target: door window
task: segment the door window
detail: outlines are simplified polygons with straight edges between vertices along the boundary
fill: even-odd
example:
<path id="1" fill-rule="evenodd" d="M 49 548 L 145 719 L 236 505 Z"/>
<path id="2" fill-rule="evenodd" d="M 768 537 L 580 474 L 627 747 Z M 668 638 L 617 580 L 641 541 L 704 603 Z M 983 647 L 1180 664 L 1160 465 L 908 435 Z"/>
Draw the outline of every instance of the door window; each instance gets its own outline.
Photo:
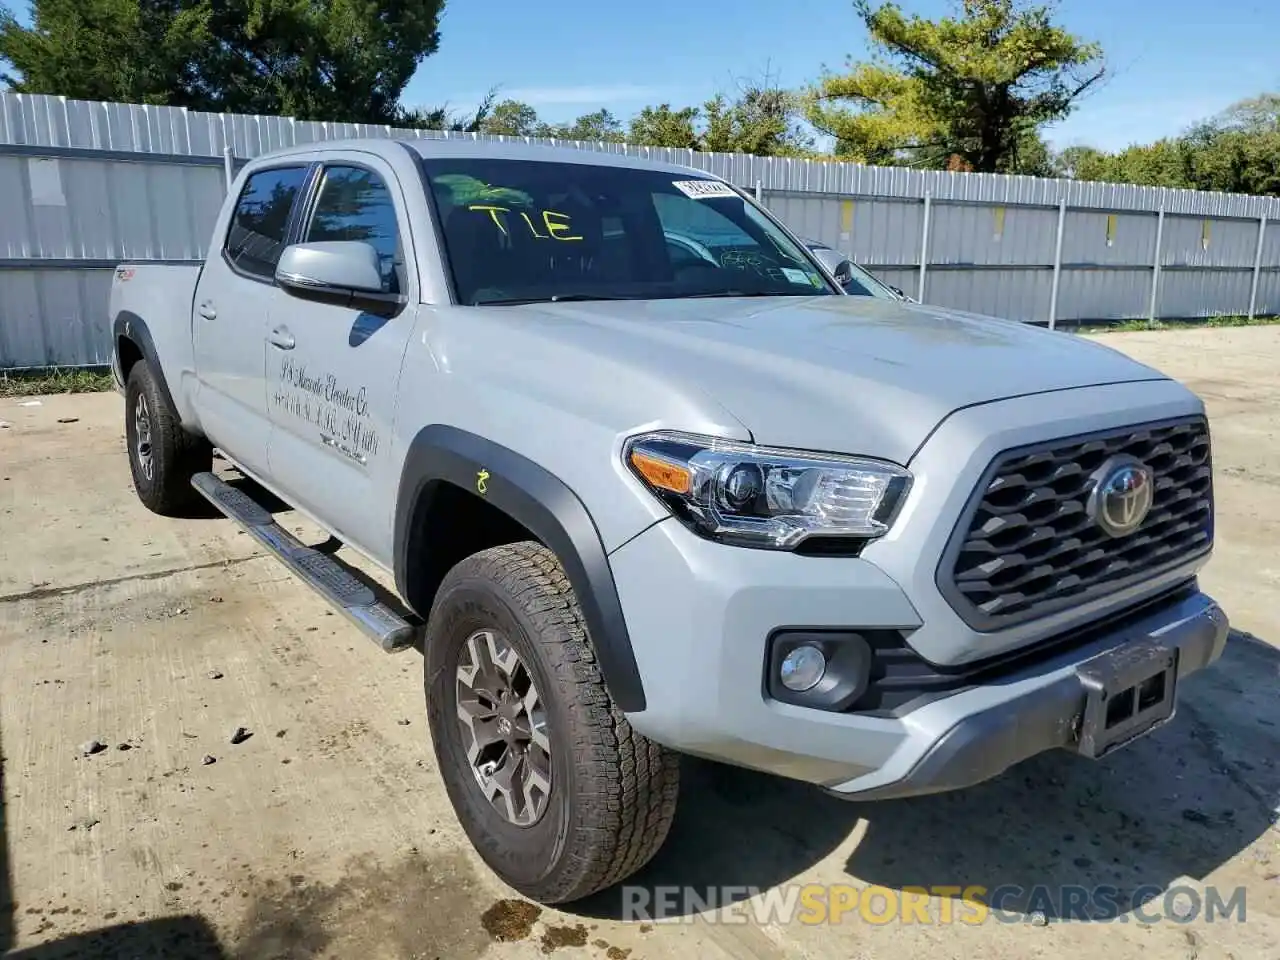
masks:
<path id="1" fill-rule="evenodd" d="M 312 218 L 303 242 L 344 241 L 365 241 L 377 251 L 382 273 L 384 293 L 404 293 L 403 259 L 394 204 L 386 184 L 379 175 L 365 168 L 345 166 L 327 166 L 325 171 Z"/>
<path id="2" fill-rule="evenodd" d="M 239 270 L 262 278 L 273 278 L 283 247 L 293 204 L 306 178 L 307 170 L 305 166 L 263 169 L 250 176 L 243 189 L 233 215 L 224 250 L 228 261 Z"/>

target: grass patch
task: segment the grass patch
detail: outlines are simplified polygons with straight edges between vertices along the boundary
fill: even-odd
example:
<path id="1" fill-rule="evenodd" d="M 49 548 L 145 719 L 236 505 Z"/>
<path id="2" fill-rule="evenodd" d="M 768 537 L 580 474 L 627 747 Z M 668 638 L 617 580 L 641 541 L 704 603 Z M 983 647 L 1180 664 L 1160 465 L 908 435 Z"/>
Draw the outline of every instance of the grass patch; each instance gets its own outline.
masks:
<path id="1" fill-rule="evenodd" d="M 1274 316 L 1255 317 L 1251 319 L 1246 316 L 1224 316 L 1210 317 L 1205 321 L 1205 325 L 1211 327 L 1237 327 L 1263 325 L 1275 325 L 1280 324 L 1280 315 L 1272 315 Z"/>
<path id="2" fill-rule="evenodd" d="M 39 395 L 102 392 L 114 389 L 114 380 L 109 370 L 95 369 L 51 369 L 38 371 L 0 372 L 0 398 L 21 397 Z"/>
<path id="3" fill-rule="evenodd" d="M 1184 330 L 1203 328 L 1223 328 L 1274 325 L 1280 324 L 1280 316 L 1259 316 L 1252 318 L 1240 315 L 1225 315 L 1203 318 L 1164 320 L 1130 319 L 1107 324 L 1088 324 L 1073 328 L 1074 332 L 1087 335 L 1113 333 Z"/>

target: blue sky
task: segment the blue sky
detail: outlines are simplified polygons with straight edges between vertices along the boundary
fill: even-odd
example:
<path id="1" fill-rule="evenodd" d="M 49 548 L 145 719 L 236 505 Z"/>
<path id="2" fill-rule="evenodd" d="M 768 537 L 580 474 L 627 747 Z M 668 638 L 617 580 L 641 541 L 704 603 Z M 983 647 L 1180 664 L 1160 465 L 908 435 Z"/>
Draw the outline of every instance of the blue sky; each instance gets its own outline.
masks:
<path id="1" fill-rule="evenodd" d="M 545 118 L 559 122 L 605 106 L 624 119 L 649 102 L 698 103 L 720 90 L 733 92 L 740 78 L 769 74 L 784 86 L 799 86 L 865 52 L 865 36 L 848 0 L 738 0 L 732 5 L 691 0 L 644 0 L 635 4 L 600 0 L 448 0 L 442 23 L 440 52 L 426 60 L 405 93 L 410 105 L 472 106 L 490 86 L 501 84 L 500 96 L 526 100 Z M 1087 143 L 1110 150 L 1172 134 L 1242 98 L 1267 90 L 1280 91 L 1280 1 L 1260 0 L 1064 0 L 1057 19 L 1075 33 L 1103 44 L 1111 76 L 1069 119 L 1047 132 L 1055 147 Z M 904 9 L 932 16 L 949 9 L 948 0 L 898 0 Z"/>
<path id="2" fill-rule="evenodd" d="M 405 92 L 407 105 L 470 108 L 491 86 L 500 85 L 499 95 L 530 102 L 545 120 L 563 121 L 605 106 L 624 120 L 647 103 L 697 104 L 720 91 L 732 93 L 742 80 L 767 74 L 784 86 L 797 87 L 865 52 L 865 37 L 849 0 L 738 0 L 732 5 L 684 0 L 543 0 L 446 0 L 440 51 L 425 61 Z M 1243 98 L 1280 86 L 1280 0 L 1062 0 L 1058 19 L 1075 33 L 1103 44 L 1110 76 L 1067 120 L 1047 132 L 1056 147 L 1085 143 L 1111 150 L 1173 134 Z M 950 0 L 898 0 L 906 10 L 934 17 L 950 8 Z M 23 10 L 20 0 L 0 0 L 0 4 Z"/>

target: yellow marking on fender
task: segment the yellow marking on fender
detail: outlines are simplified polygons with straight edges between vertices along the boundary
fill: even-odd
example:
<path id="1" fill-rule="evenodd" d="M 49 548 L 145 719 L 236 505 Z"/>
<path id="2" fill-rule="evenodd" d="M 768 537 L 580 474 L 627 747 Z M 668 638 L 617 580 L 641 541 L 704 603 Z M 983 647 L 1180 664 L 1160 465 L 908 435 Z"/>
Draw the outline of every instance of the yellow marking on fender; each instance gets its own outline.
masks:
<path id="1" fill-rule="evenodd" d="M 487 494 L 487 482 L 490 478 L 490 473 L 483 468 L 477 472 L 476 481 L 476 490 L 482 495 Z"/>

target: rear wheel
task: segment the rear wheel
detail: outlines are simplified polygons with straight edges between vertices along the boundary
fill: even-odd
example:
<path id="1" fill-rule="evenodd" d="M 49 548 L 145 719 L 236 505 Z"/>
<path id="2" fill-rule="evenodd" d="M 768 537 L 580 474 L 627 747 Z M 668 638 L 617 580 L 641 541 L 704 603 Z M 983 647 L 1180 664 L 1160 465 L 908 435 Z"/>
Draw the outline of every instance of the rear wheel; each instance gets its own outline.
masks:
<path id="1" fill-rule="evenodd" d="M 438 765 L 457 815 L 478 853 L 505 882 L 534 900 L 552 904 L 579 899 L 621 881 L 649 861 L 665 840 L 675 810 L 678 787 L 678 756 L 632 730 L 623 713 L 615 706 L 601 677 L 575 595 L 556 556 L 539 544 L 527 542 L 487 549 L 459 563 L 445 578 L 429 618 L 425 657 L 428 716 Z"/>
<path id="2" fill-rule="evenodd" d="M 177 415 L 169 406 L 146 360 L 140 360 L 131 367 L 127 380 L 125 397 L 126 439 L 135 490 L 143 505 L 161 515 L 176 515 L 196 502 L 197 496 L 189 482 L 195 473 L 210 470 L 212 466 L 212 450 L 207 441 L 187 433 L 181 428 Z"/>

